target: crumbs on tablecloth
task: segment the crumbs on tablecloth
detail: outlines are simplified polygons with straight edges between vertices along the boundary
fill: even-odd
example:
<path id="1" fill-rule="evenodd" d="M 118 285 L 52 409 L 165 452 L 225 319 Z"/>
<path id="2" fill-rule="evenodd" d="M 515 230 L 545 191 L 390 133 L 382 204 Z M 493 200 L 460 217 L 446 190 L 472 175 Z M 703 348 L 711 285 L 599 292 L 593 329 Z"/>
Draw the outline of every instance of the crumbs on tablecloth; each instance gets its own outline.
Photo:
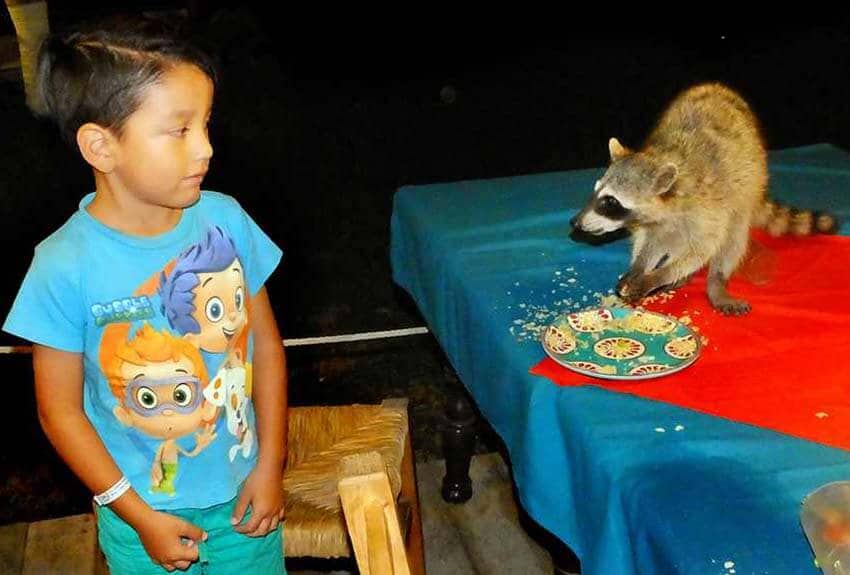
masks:
<path id="1" fill-rule="evenodd" d="M 523 302 L 516 305 L 521 311 L 522 316 L 513 320 L 509 330 L 518 342 L 539 341 L 546 328 L 553 323 L 560 315 L 606 304 L 601 303 L 604 297 L 603 293 L 589 289 L 583 291 L 574 266 L 554 271 L 551 282 L 553 288 L 543 292 L 543 298 L 551 298 L 551 301 L 536 303 Z M 507 296 L 513 296 L 521 284 L 517 280 L 511 289 L 506 291 Z M 508 305 L 506 309 L 513 309 L 514 305 Z M 529 294 L 535 294 L 534 290 L 529 290 Z M 542 298 L 534 298 L 537 302 Z M 608 291 L 613 294 L 613 289 Z"/>
<path id="2" fill-rule="evenodd" d="M 723 564 L 724 571 L 723 575 L 735 575 L 736 571 L 734 562 L 730 560 L 726 560 Z M 718 562 L 717 560 L 712 558 L 710 560 L 712 564 L 717 564 Z"/>
<path id="3" fill-rule="evenodd" d="M 575 267 L 571 266 L 554 272 L 551 281 L 554 285 L 545 297 L 552 297 L 552 302 L 538 304 L 525 302 L 515 305 L 524 313 L 523 317 L 514 319 L 508 330 L 519 342 L 539 341 L 545 329 L 563 314 L 600 307 L 611 308 L 627 308 L 632 307 L 617 296 L 611 288 L 606 294 L 588 289 L 582 292 Z M 675 297 L 677 291 L 666 291 L 644 298 L 640 304 L 657 302 L 666 303 Z M 699 332 L 699 327 L 694 324 L 689 311 L 685 311 L 677 320 L 684 325 L 688 326 L 695 332 Z M 709 338 L 700 335 L 700 342 L 705 348 L 709 343 Z M 513 296 L 514 289 L 505 291 L 508 296 Z M 633 309 L 646 310 L 641 304 Z M 515 281 L 513 287 L 520 287 L 520 281 Z M 697 309 L 692 315 L 701 315 Z M 513 309 L 514 305 L 508 305 L 506 309 Z M 530 290 L 530 294 L 534 294 L 534 290 Z"/>
<path id="4" fill-rule="evenodd" d="M 675 297 L 675 290 L 668 291 L 662 292 L 646 297 L 641 300 L 641 303 L 657 303 L 655 302 L 665 303 L 669 301 Z"/>

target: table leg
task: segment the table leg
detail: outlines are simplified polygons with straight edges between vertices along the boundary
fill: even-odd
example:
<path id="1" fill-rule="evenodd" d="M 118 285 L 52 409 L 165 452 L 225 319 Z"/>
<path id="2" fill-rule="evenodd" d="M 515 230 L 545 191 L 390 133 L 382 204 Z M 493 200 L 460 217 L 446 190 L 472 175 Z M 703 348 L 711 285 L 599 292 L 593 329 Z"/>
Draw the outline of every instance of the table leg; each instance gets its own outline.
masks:
<path id="1" fill-rule="evenodd" d="M 446 463 L 446 474 L 443 481 L 442 490 L 442 497 L 446 502 L 455 503 L 464 503 L 472 497 L 472 486 L 469 474 L 469 467 L 475 444 L 476 436 L 476 415 L 467 399 L 459 394 L 454 397 L 449 401 L 446 411 L 446 419 L 443 432 L 443 450 Z"/>

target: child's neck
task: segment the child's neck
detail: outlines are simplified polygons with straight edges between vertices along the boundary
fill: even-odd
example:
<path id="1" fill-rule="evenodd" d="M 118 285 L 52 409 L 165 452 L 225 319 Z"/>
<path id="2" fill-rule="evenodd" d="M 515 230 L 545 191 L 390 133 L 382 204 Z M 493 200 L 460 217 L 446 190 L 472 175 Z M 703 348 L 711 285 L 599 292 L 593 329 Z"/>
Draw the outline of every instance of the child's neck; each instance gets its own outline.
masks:
<path id="1" fill-rule="evenodd" d="M 155 205 L 141 201 L 130 194 L 122 193 L 104 179 L 96 177 L 96 189 L 95 198 L 85 207 L 90 215 L 108 227 L 129 235 L 138 236 L 156 236 L 167 232 L 174 228 L 179 222 L 182 214 L 182 209 Z"/>

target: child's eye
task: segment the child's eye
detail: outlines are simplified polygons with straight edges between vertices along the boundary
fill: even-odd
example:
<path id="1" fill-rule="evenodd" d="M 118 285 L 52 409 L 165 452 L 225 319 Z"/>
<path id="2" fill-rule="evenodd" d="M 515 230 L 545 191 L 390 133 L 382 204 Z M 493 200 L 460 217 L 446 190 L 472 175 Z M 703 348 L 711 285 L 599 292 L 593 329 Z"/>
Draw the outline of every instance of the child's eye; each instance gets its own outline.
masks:
<path id="1" fill-rule="evenodd" d="M 241 286 L 237 288 L 235 295 L 235 303 L 237 311 L 242 311 L 244 303 L 243 289 Z"/>
<path id="2" fill-rule="evenodd" d="M 173 396 L 174 400 L 178 406 L 185 406 L 189 405 L 192 401 L 193 397 L 193 392 L 191 387 L 187 384 L 184 383 L 179 385 L 174 389 Z"/>
<path id="3" fill-rule="evenodd" d="M 140 387 L 136 392 L 136 399 L 139 405 L 147 409 L 151 409 L 155 408 L 158 402 L 156 394 L 150 389 L 146 387 Z"/>
<path id="4" fill-rule="evenodd" d="M 214 297 L 209 299 L 206 305 L 205 312 L 208 319 L 212 322 L 217 322 L 222 319 L 224 312 L 224 308 L 223 303 L 220 298 Z"/>
<path id="5" fill-rule="evenodd" d="M 183 127 L 179 129 L 177 129 L 172 131 L 172 134 L 178 137 L 183 137 L 188 133 L 189 129 L 188 127 Z"/>

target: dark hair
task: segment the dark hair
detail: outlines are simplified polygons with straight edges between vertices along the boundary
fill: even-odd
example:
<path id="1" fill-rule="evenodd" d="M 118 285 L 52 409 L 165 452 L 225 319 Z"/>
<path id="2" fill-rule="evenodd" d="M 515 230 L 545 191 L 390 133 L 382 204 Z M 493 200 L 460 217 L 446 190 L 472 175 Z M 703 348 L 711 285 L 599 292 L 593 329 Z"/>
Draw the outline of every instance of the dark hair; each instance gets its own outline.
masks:
<path id="1" fill-rule="evenodd" d="M 212 58 L 182 32 L 179 26 L 158 18 L 118 16 L 80 30 L 51 35 L 45 41 L 40 51 L 38 71 L 39 88 L 49 116 L 57 123 L 64 138 L 71 143 L 75 142 L 77 130 L 85 123 L 92 122 L 114 130 L 119 135 L 128 117 L 138 109 L 147 88 L 158 81 L 170 69 L 179 64 L 194 64 L 216 84 L 217 78 Z"/>

